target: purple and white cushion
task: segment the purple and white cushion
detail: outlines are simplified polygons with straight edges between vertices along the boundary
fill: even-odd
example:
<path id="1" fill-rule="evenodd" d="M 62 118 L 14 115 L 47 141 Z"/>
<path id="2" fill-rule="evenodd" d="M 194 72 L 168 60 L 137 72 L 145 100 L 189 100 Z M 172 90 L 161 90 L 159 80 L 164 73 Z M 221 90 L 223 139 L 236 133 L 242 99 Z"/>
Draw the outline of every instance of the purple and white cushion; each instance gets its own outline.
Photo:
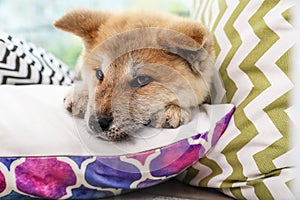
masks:
<path id="1" fill-rule="evenodd" d="M 4 114 L 0 114 L 0 148 L 0 199 L 13 199 L 27 196 L 31 197 L 57 199 L 88 199 L 106 197 L 120 194 L 133 190 L 147 187 L 158 184 L 179 174 L 206 154 L 222 135 L 228 124 L 235 109 L 232 104 L 212 105 L 205 105 L 201 107 L 201 112 L 195 115 L 191 122 L 176 129 L 146 129 L 141 131 L 137 137 L 132 136 L 131 142 L 114 143 L 100 140 L 84 132 L 82 120 L 75 119 L 63 109 L 63 98 L 70 88 L 66 86 L 35 85 L 25 86 L 1 85 L 0 90 L 0 109 Z"/>

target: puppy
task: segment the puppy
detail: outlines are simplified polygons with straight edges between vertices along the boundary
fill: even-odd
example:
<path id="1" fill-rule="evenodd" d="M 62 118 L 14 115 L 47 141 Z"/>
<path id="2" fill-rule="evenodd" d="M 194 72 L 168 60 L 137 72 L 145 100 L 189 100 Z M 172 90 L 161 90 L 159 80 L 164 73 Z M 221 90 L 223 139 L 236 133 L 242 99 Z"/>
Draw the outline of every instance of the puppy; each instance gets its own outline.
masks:
<path id="1" fill-rule="evenodd" d="M 160 128 L 175 128 L 191 120 L 193 111 L 208 99 L 214 64 L 213 39 L 208 30 L 202 25 L 192 20 L 166 14 L 143 11 L 127 11 L 118 13 L 79 9 L 69 12 L 54 23 L 55 27 L 74 34 L 82 38 L 84 45 L 83 50 L 77 65 L 77 82 L 72 90 L 65 99 L 65 108 L 74 115 L 85 119 L 89 132 L 105 140 L 118 141 L 126 138 L 145 126 Z"/>

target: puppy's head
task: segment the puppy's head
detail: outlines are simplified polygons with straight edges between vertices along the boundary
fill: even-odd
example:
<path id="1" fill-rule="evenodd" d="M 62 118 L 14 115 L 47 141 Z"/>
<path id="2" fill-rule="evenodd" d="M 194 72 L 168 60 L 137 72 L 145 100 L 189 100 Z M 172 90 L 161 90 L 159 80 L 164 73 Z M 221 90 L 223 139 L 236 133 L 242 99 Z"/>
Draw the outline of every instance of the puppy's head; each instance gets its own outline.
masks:
<path id="1" fill-rule="evenodd" d="M 119 13 L 113 13 L 85 10 L 75 10 L 65 15 L 55 23 L 56 27 L 73 33 L 81 37 L 84 42 L 84 49 L 78 63 L 81 79 L 87 84 L 89 92 L 89 99 L 85 116 L 89 129 L 100 137 L 111 140 L 120 140 L 129 134 L 131 135 L 143 126 L 175 128 L 184 123 L 188 122 L 192 116 L 192 110 L 205 101 L 209 95 L 214 55 L 212 38 L 206 28 L 196 22 L 171 15 L 134 11 Z"/>

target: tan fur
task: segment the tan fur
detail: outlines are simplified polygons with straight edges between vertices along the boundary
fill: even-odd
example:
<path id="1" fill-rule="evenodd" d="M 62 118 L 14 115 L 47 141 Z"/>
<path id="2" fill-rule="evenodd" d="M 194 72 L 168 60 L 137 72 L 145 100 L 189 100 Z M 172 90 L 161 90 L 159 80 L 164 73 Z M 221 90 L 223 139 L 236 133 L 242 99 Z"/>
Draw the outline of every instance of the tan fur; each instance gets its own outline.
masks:
<path id="1" fill-rule="evenodd" d="M 66 107 L 75 115 L 85 116 L 89 130 L 100 137 L 111 140 L 119 140 L 126 136 L 131 135 L 145 125 L 157 127 L 175 128 L 191 119 L 193 109 L 204 102 L 209 93 L 211 78 L 213 70 L 213 64 L 214 54 L 212 37 L 204 26 L 191 20 L 167 14 L 139 11 L 128 11 L 117 13 L 111 13 L 99 11 L 83 10 L 73 10 L 54 23 L 57 28 L 74 33 L 83 39 L 85 47 L 78 61 L 79 76 L 82 80 L 74 86 L 74 90 L 66 98 Z M 144 86 L 132 87 L 131 82 L 142 74 L 149 76 L 154 80 Z M 111 119 L 109 127 L 104 131 L 96 127 L 98 116 L 105 116 Z M 97 80 L 95 69 L 102 69 L 104 76 L 103 80 Z"/>

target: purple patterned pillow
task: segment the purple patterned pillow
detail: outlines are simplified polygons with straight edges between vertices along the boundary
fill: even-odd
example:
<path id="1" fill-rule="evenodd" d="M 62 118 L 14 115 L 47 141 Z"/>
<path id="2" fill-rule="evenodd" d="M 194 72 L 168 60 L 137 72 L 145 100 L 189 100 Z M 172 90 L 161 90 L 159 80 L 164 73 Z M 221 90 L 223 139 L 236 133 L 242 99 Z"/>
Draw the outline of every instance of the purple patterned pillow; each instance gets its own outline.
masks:
<path id="1" fill-rule="evenodd" d="M 20 199 L 25 196 L 30 197 L 52 199 L 94 199 L 117 195 L 133 190 L 153 186 L 179 174 L 201 158 L 219 139 L 225 130 L 235 109 L 234 105 L 205 105 L 201 108 L 204 112 L 191 121 L 198 126 L 188 127 L 192 124 L 183 125 L 180 131 L 181 138 L 177 139 L 172 138 L 166 145 L 152 148 L 149 147 L 143 151 L 124 153 L 119 155 L 109 154 L 102 155 L 90 152 L 94 149 L 87 150 L 82 146 L 85 142 L 77 134 L 78 129 L 74 128 L 75 121 L 64 111 L 61 99 L 70 88 L 62 86 L 0 86 L 0 94 L 7 93 L 0 98 L 0 110 L 5 114 L 0 114 L 0 195 L 0 199 Z M 15 113 L 22 108 L 23 112 L 18 113 L 18 117 L 5 111 L 9 109 L 11 113 Z M 22 95 L 22 101 L 17 104 L 12 104 L 14 99 L 18 99 Z M 169 134 L 163 130 L 159 134 Z M 48 110 L 47 116 L 41 115 Z M 208 124 L 207 128 L 203 128 L 204 124 Z M 144 142 L 151 141 L 147 138 Z M 136 139 L 136 143 L 141 142 Z M 32 111 L 35 106 L 36 110 Z M 110 146 L 115 146 L 109 143 Z"/>

